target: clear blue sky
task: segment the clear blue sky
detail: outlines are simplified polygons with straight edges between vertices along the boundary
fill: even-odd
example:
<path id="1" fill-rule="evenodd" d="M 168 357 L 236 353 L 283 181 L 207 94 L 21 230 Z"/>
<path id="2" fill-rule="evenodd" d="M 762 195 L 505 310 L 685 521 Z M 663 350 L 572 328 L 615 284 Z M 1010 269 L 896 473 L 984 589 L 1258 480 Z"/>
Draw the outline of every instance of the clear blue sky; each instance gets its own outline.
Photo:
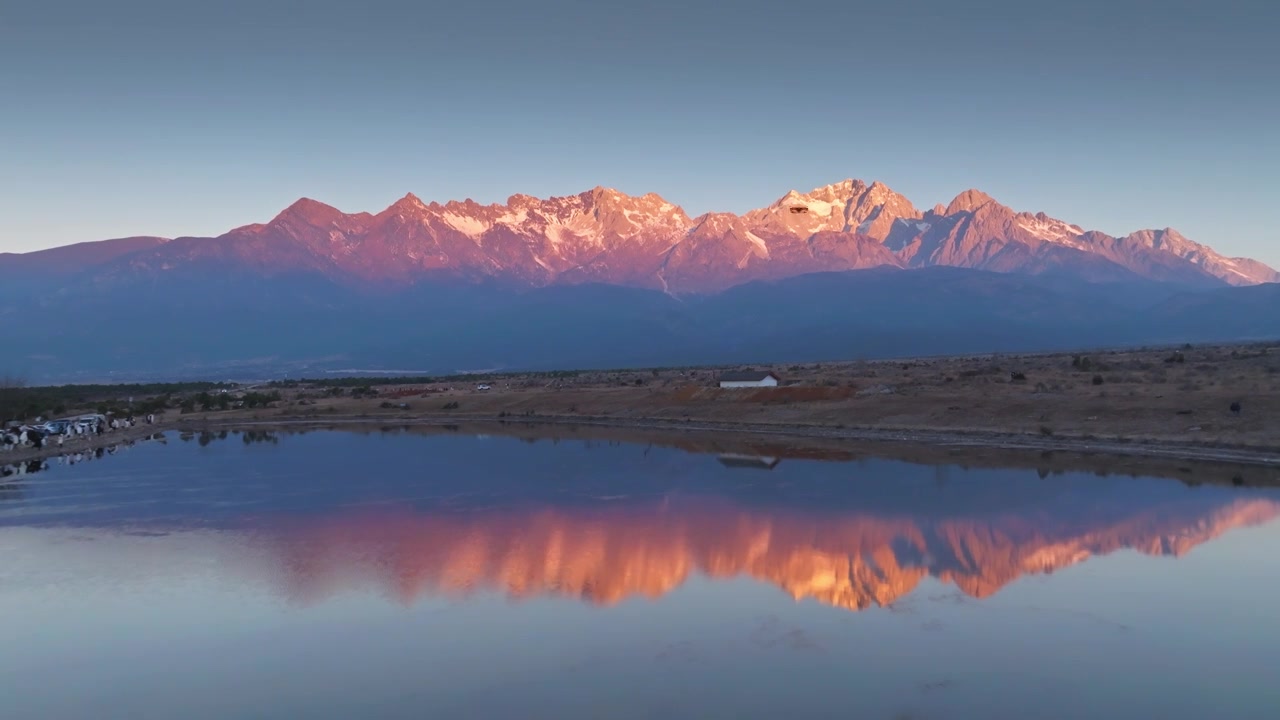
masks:
<path id="1" fill-rule="evenodd" d="M 379 210 L 410 190 L 426 200 L 504 201 L 509 194 L 563 195 L 605 184 L 633 194 L 656 191 L 692 213 L 760 207 L 785 193 L 852 177 L 883 180 L 924 208 L 976 186 L 1017 209 L 1040 211 L 1115 235 L 1146 227 L 1174 227 L 1229 254 L 1251 255 L 1280 266 L 1280 235 L 1273 211 L 1280 190 L 1280 3 L 1265 0 L 1057 2 L 845 1 L 700 3 L 694 0 L 390 2 L 235 0 L 200 4 L 154 0 L 7 0 L 0 16 L 0 250 L 17 251 L 132 234 L 204 235 L 267 219 L 302 195 L 352 211 Z"/>

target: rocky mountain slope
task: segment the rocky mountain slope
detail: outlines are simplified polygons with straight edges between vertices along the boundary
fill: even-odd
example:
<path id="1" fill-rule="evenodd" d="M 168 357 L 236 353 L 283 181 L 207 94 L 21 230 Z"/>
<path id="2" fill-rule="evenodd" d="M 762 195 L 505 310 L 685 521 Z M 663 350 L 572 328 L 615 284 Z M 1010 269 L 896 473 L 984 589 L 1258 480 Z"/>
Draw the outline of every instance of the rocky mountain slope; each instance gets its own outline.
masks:
<path id="1" fill-rule="evenodd" d="M 1040 214 L 1016 212 L 977 190 L 963 191 L 949 205 L 921 213 L 908 199 L 881 184 L 847 180 L 803 193 L 791 191 L 770 205 L 744 214 L 710 213 L 694 218 L 654 193 L 635 197 L 602 186 L 577 195 L 544 199 L 515 194 L 504 204 L 481 205 L 470 200 L 428 204 L 409 194 L 379 213 L 347 213 L 311 199 L 300 199 L 266 224 L 246 225 L 215 238 L 130 238 L 0 258 L 0 274 L 9 276 L 51 270 L 84 272 L 94 282 L 128 282 L 184 268 L 231 268 L 265 276 L 313 272 L 344 283 L 392 288 L 432 279 L 491 280 L 518 287 L 600 283 L 661 290 L 675 294 L 716 292 L 754 280 L 780 279 L 808 273 L 885 267 L 916 268 L 947 266 L 1030 275 L 1067 275 L 1090 281 L 1132 281 L 1139 278 L 1194 287 L 1280 282 L 1280 274 L 1256 260 L 1226 257 L 1171 230 L 1142 230 L 1119 239 Z"/>
<path id="2" fill-rule="evenodd" d="M 409 194 L 378 214 L 349 214 L 313 200 L 301 199 L 267 223 L 244 226 L 214 238 L 128 238 L 0 257 L 0 370 L 40 382 L 181 377 L 273 376 L 287 372 L 409 368 L 435 374 L 479 368 L 544 369 L 799 361 L 1280 338 L 1280 276 L 1259 262 L 1225 257 L 1170 230 L 1142 231 L 1119 239 L 1047 217 L 1013 211 L 980 192 L 967 190 L 946 206 L 923 212 L 882 184 L 848 180 L 805 193 L 789 192 L 771 205 L 739 215 L 715 212 L 694 218 L 657 195 L 634 197 L 606 188 L 545 200 L 517 194 L 505 204 L 426 203 Z"/>

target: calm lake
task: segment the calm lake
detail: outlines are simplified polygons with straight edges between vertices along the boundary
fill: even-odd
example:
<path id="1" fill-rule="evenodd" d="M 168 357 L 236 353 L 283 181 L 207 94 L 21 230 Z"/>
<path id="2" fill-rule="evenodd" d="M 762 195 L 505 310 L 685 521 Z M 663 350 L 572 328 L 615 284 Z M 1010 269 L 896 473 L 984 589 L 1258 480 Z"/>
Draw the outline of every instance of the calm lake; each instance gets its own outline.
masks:
<path id="1" fill-rule="evenodd" d="M 438 434 L 318 431 L 276 435 L 264 432 L 165 437 L 111 453 L 7 469 L 0 479 L 0 718 L 325 718 L 1280 718 L 1280 492 L 1269 489 L 1027 469 L 974 469 L 871 459 L 843 462 L 690 452 L 655 445 Z"/>

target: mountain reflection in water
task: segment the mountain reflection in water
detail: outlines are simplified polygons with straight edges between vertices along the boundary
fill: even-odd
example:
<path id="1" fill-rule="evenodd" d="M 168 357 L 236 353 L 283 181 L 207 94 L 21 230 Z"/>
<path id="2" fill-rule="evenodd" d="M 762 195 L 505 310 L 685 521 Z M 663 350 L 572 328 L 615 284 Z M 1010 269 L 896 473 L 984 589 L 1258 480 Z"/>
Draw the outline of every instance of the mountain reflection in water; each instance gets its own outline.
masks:
<path id="1" fill-rule="evenodd" d="M 439 429 L 434 432 L 180 432 L 118 452 L 29 463 L 0 481 L 0 688 L 5 718 L 176 717 L 189 718 L 507 717 L 614 718 L 1043 717 L 1269 718 L 1280 701 L 1273 675 L 1280 643 L 1275 617 L 1280 479 L 1272 469 L 1182 464 L 1118 477 L 1112 460 L 1035 455 L 1023 466 L 1001 457 L 902 446 L 887 458 L 852 447 L 787 448 L 781 442 L 686 434 L 638 442 L 619 438 L 543 438 Z"/>
<path id="2" fill-rule="evenodd" d="M 13 484 L 0 524 L 60 525 L 84 534 L 156 533 L 149 552 L 196 527 L 215 541 L 231 573 L 254 575 L 294 603 L 313 603 L 346 591 L 374 590 L 407 605 L 425 596 L 499 592 L 515 598 L 559 596 L 608 605 L 634 597 L 660 598 L 698 575 L 714 578 L 749 578 L 775 586 L 793 597 L 853 610 L 894 604 L 930 577 L 975 598 L 989 597 L 1022 576 L 1051 573 L 1118 550 L 1177 557 L 1233 528 L 1262 524 L 1280 515 L 1280 495 L 1271 490 L 1188 485 L 1149 478 L 1101 478 L 1078 473 L 1052 477 L 1030 470 L 979 470 L 888 461 L 824 462 L 721 449 L 704 455 L 623 443 L 531 443 L 504 438 L 373 436 L 322 432 L 296 436 L 254 431 L 198 434 L 167 451 L 156 443 L 120 476 L 109 466 L 121 457 L 90 464 L 106 475 L 77 477 L 73 490 L 62 490 L 62 458 L 41 464 L 50 482 Z M 367 452 L 375 441 L 380 454 L 372 465 Z M 184 464 L 197 455 L 204 458 L 196 471 Z"/>
<path id="3" fill-rule="evenodd" d="M 928 575 L 977 598 L 987 597 L 1023 575 L 1055 571 L 1116 550 L 1131 549 L 1147 554 L 1179 556 L 1228 530 L 1267 522 L 1280 514 L 1280 502 L 1261 498 L 1226 499 L 1215 504 L 1167 503 L 1129 512 L 1111 512 L 1092 517 L 1058 515 L 1049 507 L 987 518 L 877 516 L 872 514 L 777 511 L 743 508 L 722 499 L 672 497 L 658 503 L 622 508 L 545 508 L 460 514 L 403 512 L 358 513 L 298 521 L 281 520 L 274 529 L 257 531 L 252 542 L 273 563 L 281 591 L 296 602 L 313 602 L 354 585 L 371 585 L 407 604 L 426 594 L 458 595 L 478 591 L 500 591 L 517 598 L 556 594 L 607 605 L 635 596 L 657 598 L 675 589 L 695 572 L 716 578 L 746 576 L 775 585 L 798 600 L 808 598 L 850 610 L 889 605 L 909 594 Z"/>

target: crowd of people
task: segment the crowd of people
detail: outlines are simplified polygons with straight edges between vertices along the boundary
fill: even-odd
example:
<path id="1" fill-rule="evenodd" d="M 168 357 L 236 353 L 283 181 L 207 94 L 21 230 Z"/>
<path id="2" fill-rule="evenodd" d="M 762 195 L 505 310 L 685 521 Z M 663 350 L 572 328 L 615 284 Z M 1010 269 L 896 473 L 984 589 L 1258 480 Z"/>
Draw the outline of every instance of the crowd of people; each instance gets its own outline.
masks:
<path id="1" fill-rule="evenodd" d="M 128 429 L 140 423 L 155 424 L 155 416 L 151 413 L 142 418 L 109 416 L 100 414 L 89 414 L 71 418 L 66 418 L 34 424 L 21 424 L 0 431 L 0 452 L 9 452 L 19 448 L 43 448 L 52 442 L 61 448 L 66 442 L 85 438 L 101 436 L 109 432 Z"/>

